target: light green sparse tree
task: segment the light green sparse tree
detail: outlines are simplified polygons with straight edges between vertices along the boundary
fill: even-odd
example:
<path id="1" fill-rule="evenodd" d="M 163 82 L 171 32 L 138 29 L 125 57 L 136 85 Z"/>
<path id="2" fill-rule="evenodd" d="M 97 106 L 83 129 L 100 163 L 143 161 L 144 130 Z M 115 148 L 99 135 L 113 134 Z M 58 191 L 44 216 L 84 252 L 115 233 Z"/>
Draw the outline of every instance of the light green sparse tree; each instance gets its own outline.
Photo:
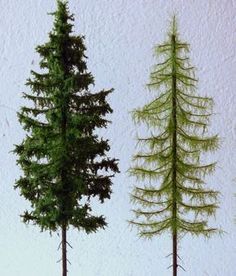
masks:
<path id="1" fill-rule="evenodd" d="M 194 235 L 203 235 L 207 237 L 219 230 L 208 226 L 208 217 L 214 215 L 217 207 L 217 198 L 218 192 L 207 188 L 203 179 L 205 175 L 214 171 L 216 163 L 204 164 L 200 157 L 201 153 L 215 151 L 218 146 L 218 135 L 211 136 L 207 135 L 207 130 L 210 116 L 212 112 L 213 100 L 208 97 L 202 97 L 198 95 L 196 90 L 197 80 L 194 73 L 194 68 L 190 64 L 188 54 L 190 45 L 181 41 L 177 29 L 176 21 L 174 16 L 167 42 L 155 47 L 155 53 L 160 60 L 151 75 L 148 87 L 158 93 L 153 100 L 142 108 L 133 111 L 133 118 L 136 123 L 145 123 L 151 132 L 143 138 L 137 138 L 140 150 L 134 157 L 134 165 L 130 170 L 130 174 L 136 177 L 138 181 L 144 182 L 143 187 L 135 186 L 131 194 L 131 199 L 135 206 L 134 210 L 135 218 L 129 222 L 136 226 L 141 237 L 150 238 L 161 234 L 166 231 L 170 231 L 173 241 L 172 253 L 173 257 L 173 276 L 177 275 L 178 267 L 182 267 L 178 262 L 178 242 L 182 234 L 187 233 Z"/>

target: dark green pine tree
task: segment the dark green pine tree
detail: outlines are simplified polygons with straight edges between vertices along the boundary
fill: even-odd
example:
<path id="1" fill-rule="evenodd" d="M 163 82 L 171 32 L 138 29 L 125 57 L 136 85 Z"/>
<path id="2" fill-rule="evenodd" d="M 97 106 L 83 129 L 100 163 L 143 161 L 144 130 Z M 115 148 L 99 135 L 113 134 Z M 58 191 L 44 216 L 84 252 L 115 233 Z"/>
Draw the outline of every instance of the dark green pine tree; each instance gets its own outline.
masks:
<path id="1" fill-rule="evenodd" d="M 40 65 L 42 73 L 31 71 L 32 76 L 26 83 L 33 93 L 24 93 L 24 97 L 32 103 L 29 107 L 22 107 L 18 114 L 19 120 L 27 134 L 22 143 L 16 146 L 14 151 L 18 156 L 17 162 L 23 170 L 23 176 L 17 180 L 15 187 L 19 189 L 22 196 L 30 202 L 32 208 L 22 216 L 25 223 L 31 222 L 40 226 L 42 231 L 47 230 L 51 232 L 61 230 L 61 237 L 63 276 L 67 275 L 67 231 L 70 225 L 79 230 L 85 230 L 88 234 L 106 226 L 106 222 L 104 216 L 94 216 L 91 211 L 90 197 L 98 197 L 102 204 L 105 199 L 109 199 L 111 192 L 111 177 L 118 171 L 117 160 L 108 158 L 107 153 L 110 148 L 107 140 L 99 138 L 95 133 L 97 129 L 106 127 L 109 121 L 105 119 L 105 114 L 113 112 L 106 99 L 113 89 L 96 93 L 90 93 L 89 86 L 94 84 L 93 76 L 87 71 L 84 40 L 83 36 L 72 35 L 73 22 L 73 16 L 69 14 L 67 2 L 57 0 L 57 12 L 51 14 L 55 17 L 53 30 L 49 34 L 49 41 L 43 45 L 36 48 L 41 58 Z"/>
<path id="2" fill-rule="evenodd" d="M 137 226 L 140 236 L 150 238 L 167 231 L 171 232 L 173 243 L 172 253 L 173 257 L 173 276 L 177 275 L 178 264 L 177 260 L 178 254 L 178 242 L 181 236 L 185 233 L 208 236 L 218 230 L 214 228 L 208 227 L 208 217 L 214 214 L 217 207 L 217 192 L 206 188 L 203 178 L 206 174 L 213 172 L 216 164 L 202 164 L 200 157 L 202 152 L 216 150 L 218 145 L 218 139 L 217 135 L 211 137 L 206 134 L 213 103 L 211 98 L 198 96 L 196 90 L 197 81 L 194 76 L 194 68 L 190 66 L 188 57 L 189 45 L 181 41 L 178 34 L 174 17 L 171 30 L 168 35 L 168 40 L 163 44 L 156 47 L 156 54 L 161 57 L 160 63 L 155 66 L 151 76 L 149 87 L 155 91 L 159 91 L 159 95 L 142 108 L 134 111 L 134 119 L 136 123 L 144 122 L 151 131 L 151 135 L 137 140 L 142 148 L 134 157 L 135 166 L 130 169 L 130 173 L 146 184 L 142 187 L 135 186 L 131 195 L 131 199 L 138 207 L 133 210 L 135 217 L 130 223 Z"/>

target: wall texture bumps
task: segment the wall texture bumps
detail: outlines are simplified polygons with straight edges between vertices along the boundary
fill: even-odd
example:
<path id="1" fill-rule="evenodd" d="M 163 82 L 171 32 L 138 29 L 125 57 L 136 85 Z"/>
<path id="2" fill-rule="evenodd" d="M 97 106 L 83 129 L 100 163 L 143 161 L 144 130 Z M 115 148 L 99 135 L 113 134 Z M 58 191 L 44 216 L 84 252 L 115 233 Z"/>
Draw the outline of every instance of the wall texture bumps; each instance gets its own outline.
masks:
<path id="1" fill-rule="evenodd" d="M 74 248 L 68 252 L 73 266 L 69 267 L 70 275 L 97 276 L 168 276 L 171 272 L 166 269 L 172 260 L 162 257 L 169 254 L 171 244 L 168 235 L 149 241 L 140 240 L 125 222 L 131 217 L 130 211 L 129 195 L 134 179 L 129 178 L 126 174 L 135 145 L 135 138 L 137 131 L 131 120 L 129 113 L 133 108 L 143 105 L 151 96 L 145 88 L 150 70 L 155 61 L 153 55 L 153 46 L 163 41 L 170 17 L 175 12 L 178 16 L 181 35 L 191 44 L 192 63 L 196 65 L 199 82 L 199 92 L 215 98 L 215 114 L 212 118 L 212 133 L 218 132 L 222 139 L 221 149 L 209 158 L 218 160 L 218 167 L 215 174 L 207 182 L 221 192 L 221 207 L 213 224 L 221 226 L 226 232 L 223 237 L 214 237 L 207 241 L 185 236 L 182 242 L 181 253 L 187 273 L 180 272 L 180 276 L 184 275 L 199 276 L 236 276 L 235 259 L 236 243 L 234 218 L 236 214 L 236 199 L 232 196 L 236 191 L 236 120 L 236 19 L 235 14 L 236 4 L 235 0 L 185 0 L 70 0 L 70 9 L 75 15 L 75 31 L 86 35 L 87 54 L 89 58 L 88 65 L 96 79 L 96 89 L 114 87 L 115 91 L 109 99 L 114 111 L 110 119 L 114 122 L 103 134 L 111 140 L 112 148 L 111 156 L 119 157 L 121 173 L 115 179 L 113 198 L 102 206 L 94 204 L 99 212 L 103 212 L 108 218 L 109 226 L 106 230 L 89 236 L 72 230 L 69 235 L 69 240 L 73 241 Z M 0 175 L 0 237 L 1 255 L 0 275 L 9 276 L 23 276 L 27 275 L 40 276 L 57 276 L 60 272 L 60 265 L 55 263 L 60 257 L 60 252 L 56 251 L 59 241 L 56 234 L 51 237 L 46 233 L 41 233 L 37 227 L 26 226 L 20 222 L 19 215 L 28 204 L 13 189 L 14 180 L 19 176 L 20 170 L 15 165 L 15 157 L 10 152 L 15 144 L 22 140 L 23 132 L 17 120 L 16 112 L 22 104 L 21 92 L 25 90 L 24 83 L 29 74 L 30 69 L 37 69 L 39 59 L 34 50 L 35 46 L 46 41 L 53 20 L 47 13 L 55 10 L 55 0 L 0 0 Z M 143 128 L 138 128 L 139 134 Z"/>

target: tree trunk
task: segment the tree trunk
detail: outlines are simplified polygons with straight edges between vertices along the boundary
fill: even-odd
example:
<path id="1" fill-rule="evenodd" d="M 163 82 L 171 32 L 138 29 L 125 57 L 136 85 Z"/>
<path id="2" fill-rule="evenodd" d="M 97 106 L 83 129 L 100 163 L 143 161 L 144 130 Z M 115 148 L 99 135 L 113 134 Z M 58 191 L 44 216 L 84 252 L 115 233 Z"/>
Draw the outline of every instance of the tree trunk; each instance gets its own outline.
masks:
<path id="1" fill-rule="evenodd" d="M 67 236 L 67 231 L 66 226 L 62 226 L 62 276 L 67 276 L 67 239 L 66 234 Z"/>
<path id="2" fill-rule="evenodd" d="M 173 276 L 177 276 L 177 270 L 178 266 L 177 261 L 177 235 L 176 233 L 174 234 L 173 232 Z"/>
<path id="3" fill-rule="evenodd" d="M 172 139 L 173 149 L 173 156 L 172 165 L 173 169 L 172 182 L 172 197 L 173 201 L 172 212 L 173 225 L 172 229 L 173 247 L 172 251 L 173 261 L 172 266 L 173 264 L 173 276 L 177 276 L 177 270 L 178 266 L 177 261 L 177 211 L 177 159 L 177 103 L 176 96 L 177 98 L 176 70 L 175 66 L 176 58 L 176 44 L 175 35 L 172 35 L 172 53 L 174 61 L 173 63 L 172 72 L 172 120 L 174 131 Z"/>

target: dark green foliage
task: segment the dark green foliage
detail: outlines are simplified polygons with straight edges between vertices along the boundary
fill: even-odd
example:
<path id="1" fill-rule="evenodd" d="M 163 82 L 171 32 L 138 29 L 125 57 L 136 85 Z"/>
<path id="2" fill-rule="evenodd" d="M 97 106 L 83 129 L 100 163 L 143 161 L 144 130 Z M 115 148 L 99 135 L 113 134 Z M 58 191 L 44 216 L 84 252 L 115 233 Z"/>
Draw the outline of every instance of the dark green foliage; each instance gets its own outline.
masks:
<path id="1" fill-rule="evenodd" d="M 43 72 L 39 73 L 31 71 L 31 77 L 26 84 L 33 93 L 24 93 L 24 97 L 32 103 L 30 107 L 22 107 L 18 114 L 20 122 L 27 133 L 26 137 L 21 144 L 16 146 L 15 152 L 18 156 L 18 163 L 22 169 L 24 174 L 16 183 L 15 187 L 20 189 L 21 195 L 30 201 L 32 209 L 24 213 L 23 218 L 25 223 L 32 222 L 40 226 L 42 230 L 56 231 L 63 226 L 67 228 L 70 224 L 79 230 L 85 230 L 88 234 L 106 225 L 104 216 L 92 216 L 89 197 L 98 197 L 101 202 L 110 198 L 112 182 L 111 178 L 118 170 L 116 159 L 110 159 L 105 155 L 110 148 L 107 140 L 100 139 L 95 133 L 96 129 L 106 127 L 109 122 L 104 115 L 113 112 L 106 99 L 113 89 L 93 94 L 89 91 L 89 86 L 94 84 L 93 76 L 87 71 L 84 40 L 83 36 L 72 35 L 72 26 L 73 16 L 69 14 L 66 2 L 58 1 L 58 10 L 52 14 L 55 18 L 53 30 L 49 34 L 49 42 L 35 48 L 41 57 L 40 66 Z"/>
<path id="2" fill-rule="evenodd" d="M 135 122 L 140 123 L 144 122 L 151 131 L 151 135 L 137 140 L 143 149 L 134 156 L 135 166 L 130 169 L 130 173 L 146 184 L 142 187 L 135 186 L 131 197 L 133 202 L 140 207 L 133 210 L 136 218 L 130 223 L 137 226 L 140 236 L 150 238 L 169 230 L 175 238 L 176 245 L 180 233 L 190 233 L 196 235 L 202 234 L 208 236 L 218 230 L 208 227 L 207 218 L 215 213 L 217 206 L 217 192 L 206 188 L 203 178 L 206 174 L 213 172 L 216 163 L 201 165 L 200 154 L 205 151 L 213 151 L 217 149 L 218 143 L 217 135 L 211 137 L 206 135 L 213 102 L 211 98 L 198 96 L 196 92 L 197 81 L 194 75 L 194 69 L 189 63 L 189 59 L 187 55 L 189 51 L 189 44 L 180 41 L 174 18 L 172 28 L 165 43 L 156 47 L 156 54 L 161 57 L 160 63 L 156 65 L 152 73 L 149 88 L 159 91 L 159 95 L 152 101 L 143 107 L 134 111 L 133 115 Z M 177 267 L 177 263 L 172 265 Z"/>

